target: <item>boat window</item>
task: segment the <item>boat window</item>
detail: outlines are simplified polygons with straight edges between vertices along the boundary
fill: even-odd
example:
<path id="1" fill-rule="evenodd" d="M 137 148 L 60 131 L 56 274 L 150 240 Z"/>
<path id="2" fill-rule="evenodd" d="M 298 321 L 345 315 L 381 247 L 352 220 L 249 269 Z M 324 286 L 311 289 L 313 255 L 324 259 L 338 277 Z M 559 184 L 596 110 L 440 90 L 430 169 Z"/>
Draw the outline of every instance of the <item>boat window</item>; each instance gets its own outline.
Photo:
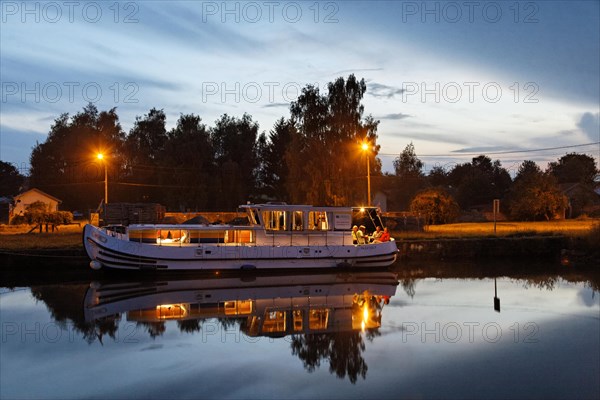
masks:
<path id="1" fill-rule="evenodd" d="M 266 311 L 264 317 L 263 332 L 267 333 L 280 332 L 285 332 L 286 328 L 286 313 L 281 311 Z"/>
<path id="2" fill-rule="evenodd" d="M 156 231 L 156 244 L 171 244 L 190 243 L 190 233 L 188 230 L 176 229 L 165 229 Z"/>
<path id="3" fill-rule="evenodd" d="M 303 310 L 294 310 L 292 314 L 293 322 L 293 330 L 296 331 L 302 331 L 303 329 Z"/>
<path id="4" fill-rule="evenodd" d="M 250 209 L 248 213 L 248 215 L 249 221 L 251 225 L 258 225 L 260 224 L 259 219 L 259 215 L 258 210 L 254 209 Z"/>
<path id="5" fill-rule="evenodd" d="M 328 324 L 329 310 L 325 308 L 323 309 L 311 309 L 309 312 L 309 329 L 314 330 L 319 330 L 326 329 Z"/>
<path id="6" fill-rule="evenodd" d="M 287 213 L 284 211 L 275 210 L 273 211 L 263 211 L 263 217 L 264 225 L 266 230 L 281 231 L 285 231 L 288 225 L 287 220 Z"/>
<path id="7" fill-rule="evenodd" d="M 250 314 L 252 311 L 252 304 L 253 304 L 251 300 L 239 300 L 235 301 L 226 301 L 222 304 L 226 315 L 239 315 Z"/>
<path id="8" fill-rule="evenodd" d="M 156 305 L 156 317 L 159 319 L 174 319 L 183 318 L 188 315 L 189 304 L 167 304 L 163 305 Z"/>
<path id="9" fill-rule="evenodd" d="M 292 217 L 292 229 L 295 230 L 303 230 L 303 212 L 301 211 L 294 211 Z"/>
<path id="10" fill-rule="evenodd" d="M 129 230 L 129 240 L 131 241 L 145 243 L 157 243 L 157 239 L 160 238 L 160 231 L 155 229 L 143 229 L 139 230 Z"/>
<path id="11" fill-rule="evenodd" d="M 194 230 L 190 231 L 190 235 L 189 235 L 191 243 L 222 243 L 226 241 L 226 231 L 220 230 L 205 230 L 199 229 L 201 230 Z"/>
<path id="12" fill-rule="evenodd" d="M 309 230 L 328 230 L 329 226 L 327 217 L 327 213 L 323 211 L 311 211 L 308 216 Z"/>
<path id="13" fill-rule="evenodd" d="M 253 243 L 255 239 L 253 233 L 253 231 L 249 230 L 229 230 L 225 231 L 225 235 L 224 240 L 225 243 Z"/>

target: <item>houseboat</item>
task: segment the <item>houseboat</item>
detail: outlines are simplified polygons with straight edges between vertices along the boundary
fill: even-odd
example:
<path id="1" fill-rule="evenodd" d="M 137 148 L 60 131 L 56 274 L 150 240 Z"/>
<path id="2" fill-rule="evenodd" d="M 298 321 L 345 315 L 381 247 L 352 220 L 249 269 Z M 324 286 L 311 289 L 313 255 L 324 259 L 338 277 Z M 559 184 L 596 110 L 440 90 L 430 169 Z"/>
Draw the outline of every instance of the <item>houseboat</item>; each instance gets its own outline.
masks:
<path id="1" fill-rule="evenodd" d="M 91 261 L 90 266 L 94 269 L 106 268 L 134 270 L 160 270 L 164 271 L 195 270 L 280 269 L 299 268 L 303 269 L 348 267 L 353 268 L 390 266 L 396 259 L 398 250 L 394 239 L 360 245 L 353 242 L 352 227 L 352 208 L 278 204 L 247 204 L 239 207 L 246 212 L 249 224 L 245 226 L 197 224 L 193 225 L 179 224 L 136 225 L 100 228 L 86 224 L 83 233 L 84 246 Z"/>
<path id="2" fill-rule="evenodd" d="M 125 317 L 126 321 L 149 323 L 192 320 L 206 321 L 211 318 L 241 320 L 241 331 L 250 337 L 265 336 L 279 337 L 292 334 L 349 331 L 377 328 L 381 325 L 381 310 L 395 294 L 398 283 L 397 275 L 389 271 L 370 271 L 338 273 L 259 275 L 249 281 L 246 275 L 219 277 L 213 275 L 191 279 L 150 281 L 93 282 L 87 291 L 84 302 L 84 315 L 87 322 Z"/>

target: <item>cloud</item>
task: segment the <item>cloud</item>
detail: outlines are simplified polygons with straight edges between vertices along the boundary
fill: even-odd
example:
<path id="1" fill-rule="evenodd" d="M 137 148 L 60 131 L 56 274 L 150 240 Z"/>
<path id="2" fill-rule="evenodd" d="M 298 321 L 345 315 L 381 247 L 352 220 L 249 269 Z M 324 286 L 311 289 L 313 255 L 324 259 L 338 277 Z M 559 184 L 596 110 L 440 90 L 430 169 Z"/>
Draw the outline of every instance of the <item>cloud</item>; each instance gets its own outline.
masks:
<path id="1" fill-rule="evenodd" d="M 580 120 L 577 124 L 577 126 L 591 141 L 595 142 L 600 141 L 600 113 L 593 114 L 589 112 L 587 112 L 582 115 Z"/>
<path id="2" fill-rule="evenodd" d="M 391 86 L 386 85 L 373 82 L 367 83 L 368 90 L 367 93 L 377 98 L 393 98 L 397 95 L 400 95 L 405 92 L 405 89 L 398 88 Z"/>
<path id="3" fill-rule="evenodd" d="M 348 69 L 335 72 L 332 74 L 335 76 L 343 75 L 348 74 L 355 74 L 355 76 L 357 72 L 366 72 L 381 71 L 384 69 L 382 68 L 360 68 L 356 69 Z"/>
<path id="4" fill-rule="evenodd" d="M 476 146 L 474 147 L 470 147 L 454 150 L 453 149 L 452 153 L 479 153 L 484 154 L 492 152 L 498 152 L 519 151 L 515 147 L 499 146 Z"/>
<path id="5" fill-rule="evenodd" d="M 437 143 L 442 142 L 442 143 L 462 145 L 466 145 L 468 142 L 457 135 L 447 134 L 442 133 L 438 134 L 434 133 L 414 132 L 407 133 L 393 132 L 389 132 L 391 133 L 386 133 L 386 137 L 403 138 L 414 140 L 425 141 Z"/>
<path id="6" fill-rule="evenodd" d="M 393 114 L 389 114 L 379 117 L 377 118 L 379 119 L 398 120 L 409 118 L 413 116 L 412 115 L 400 113 L 391 113 Z"/>
<path id="7" fill-rule="evenodd" d="M 288 108 L 290 104 L 288 103 L 269 103 L 262 106 L 264 108 L 271 108 L 284 107 Z"/>

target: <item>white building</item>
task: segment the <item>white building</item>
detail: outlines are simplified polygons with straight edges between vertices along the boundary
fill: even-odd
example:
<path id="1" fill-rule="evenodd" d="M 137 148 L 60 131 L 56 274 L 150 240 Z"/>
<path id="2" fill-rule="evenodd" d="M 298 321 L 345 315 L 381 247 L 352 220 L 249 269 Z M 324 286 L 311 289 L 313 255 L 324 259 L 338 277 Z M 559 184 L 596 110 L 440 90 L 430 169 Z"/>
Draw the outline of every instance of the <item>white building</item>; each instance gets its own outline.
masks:
<path id="1" fill-rule="evenodd" d="M 58 211 L 58 207 L 61 202 L 61 200 L 38 189 L 34 188 L 13 197 L 14 206 L 10 212 L 10 219 L 18 215 L 24 215 L 27 207 L 31 204 L 39 201 L 45 203 L 49 212 Z"/>

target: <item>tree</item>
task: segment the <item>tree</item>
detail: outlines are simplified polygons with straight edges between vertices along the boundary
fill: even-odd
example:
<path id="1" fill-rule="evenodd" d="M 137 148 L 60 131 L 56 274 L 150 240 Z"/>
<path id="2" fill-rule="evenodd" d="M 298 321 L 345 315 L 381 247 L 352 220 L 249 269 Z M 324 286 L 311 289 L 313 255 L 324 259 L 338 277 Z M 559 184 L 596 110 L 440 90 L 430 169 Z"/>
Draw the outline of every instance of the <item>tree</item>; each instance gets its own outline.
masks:
<path id="1" fill-rule="evenodd" d="M 457 164 L 448 175 L 448 183 L 454 187 L 456 191 L 456 198 L 462 209 L 468 209 L 473 206 L 484 204 L 491 204 L 492 200 L 503 197 L 511 185 L 510 175 L 501 165 L 499 160 L 492 162 L 490 158 L 484 155 L 473 158 L 471 163 Z"/>
<path id="2" fill-rule="evenodd" d="M 294 124 L 289 120 L 286 121 L 282 116 L 275 124 L 268 137 L 263 133 L 259 138 L 258 143 L 258 150 L 260 162 L 261 163 L 258 178 L 263 194 L 268 198 L 276 200 L 288 201 L 286 187 L 289 174 L 289 170 L 286 161 L 286 152 L 291 149 L 291 141 L 294 134 Z"/>
<path id="3" fill-rule="evenodd" d="M 166 116 L 163 110 L 153 108 L 143 117 L 137 117 L 133 127 L 127 137 L 127 146 L 129 161 L 135 164 L 143 164 L 151 162 L 158 163 L 161 157 L 168 138 L 166 130 Z"/>
<path id="4" fill-rule="evenodd" d="M 245 113 L 241 119 L 224 114 L 216 123 L 215 127 L 210 130 L 211 142 L 215 152 L 216 167 L 220 173 L 217 177 L 220 182 L 220 187 L 216 190 L 215 197 L 216 203 L 222 209 L 231 210 L 244 203 L 256 195 L 256 182 L 259 168 L 257 142 L 259 125 L 253 121 L 251 116 Z"/>
<path id="5" fill-rule="evenodd" d="M 24 215 L 27 223 L 32 224 L 40 225 L 40 233 L 41 231 L 41 224 L 48 222 L 49 217 L 48 208 L 45 202 L 37 201 L 30 204 L 26 207 Z"/>
<path id="6" fill-rule="evenodd" d="M 417 192 L 425 187 L 426 181 L 422 171 L 424 163 L 416 157 L 414 146 L 411 141 L 393 162 L 396 176 L 392 197 L 397 202 L 396 207 L 399 209 L 408 209 L 411 200 Z"/>
<path id="7" fill-rule="evenodd" d="M 168 169 L 162 168 L 165 166 L 164 153 L 168 137 L 166 129 L 166 116 L 163 110 L 153 108 L 143 117 L 137 117 L 133 127 L 128 134 L 125 145 L 126 155 L 126 177 L 129 184 L 127 190 L 130 194 L 129 199 L 133 201 L 152 202 L 163 203 L 168 189 L 163 186 L 171 183 L 171 177 Z"/>
<path id="8" fill-rule="evenodd" d="M 555 177 L 559 183 L 580 183 L 589 187 L 593 187 L 595 177 L 600 172 L 596 167 L 596 162 L 593 157 L 584 154 L 570 153 L 562 157 L 556 162 L 549 163 L 547 171 Z"/>
<path id="9" fill-rule="evenodd" d="M 170 188 L 165 192 L 164 203 L 172 209 L 181 211 L 206 209 L 213 200 L 210 195 L 215 189 L 212 178 L 215 172 L 214 160 L 215 156 L 209 133 L 199 116 L 192 114 L 185 115 L 181 114 L 175 127 L 167 133 L 167 140 L 164 146 L 163 165 L 162 170 L 171 178 L 167 181 Z"/>
<path id="10" fill-rule="evenodd" d="M 122 164 L 122 151 L 124 136 L 115 108 L 101 112 L 92 104 L 90 104 L 70 119 L 68 114 L 63 114 L 55 119 L 45 142 L 36 144 L 31 155 L 31 185 L 52 193 L 63 201 L 63 207 L 70 209 L 84 209 L 95 208 L 103 197 L 103 186 L 104 176 L 103 165 L 97 161 L 96 154 L 101 151 L 108 156 L 106 161 L 110 177 L 119 176 L 119 169 Z M 114 178 L 108 181 L 114 183 Z"/>
<path id="11" fill-rule="evenodd" d="M 364 109 L 362 99 L 366 90 L 366 83 L 350 75 L 347 80 L 340 78 L 328 84 L 328 93 L 324 95 L 320 93 L 319 88 L 311 85 L 306 86 L 299 97 L 290 107 L 291 118 L 295 127 L 286 155 L 286 162 L 289 173 L 287 183 L 287 188 L 292 202 L 325 205 L 345 205 L 366 201 L 366 172 L 367 160 L 363 157 L 369 157 L 370 175 L 381 175 L 381 163 L 376 157 L 380 147 L 376 143 L 377 136 L 376 132 L 379 121 L 375 121 L 371 116 L 363 117 Z M 360 147 L 362 143 L 368 144 L 368 152 L 363 152 Z"/>
<path id="12" fill-rule="evenodd" d="M 393 163 L 396 175 L 402 178 L 409 176 L 415 176 L 422 177 L 422 169 L 424 165 L 422 161 L 416 157 L 414 146 L 412 142 L 407 145 L 400 155 L 395 159 Z"/>
<path id="13" fill-rule="evenodd" d="M 18 169 L 11 164 L 0 160 L 0 196 L 6 195 L 7 196 L 12 196 L 16 195 L 20 192 L 25 181 L 25 177 L 18 171 Z"/>
<path id="14" fill-rule="evenodd" d="M 547 173 L 553 175 L 564 190 L 569 188 L 569 208 L 571 216 L 577 216 L 584 212 L 586 207 L 593 204 L 596 200 L 598 196 L 594 193 L 595 185 L 595 178 L 600 171 L 596 168 L 596 163 L 593 157 L 583 154 L 571 153 L 562 157 L 556 162 L 549 163 Z"/>
<path id="15" fill-rule="evenodd" d="M 412 213 L 424 217 L 425 221 L 425 224 L 441 224 L 453 222 L 459 214 L 459 207 L 455 200 L 443 189 L 439 188 L 431 188 L 423 191 L 416 195 L 412 201 L 410 207 Z"/>
<path id="16" fill-rule="evenodd" d="M 444 169 L 444 168 L 438 165 L 432 168 L 427 177 L 429 184 L 434 187 L 444 187 L 448 185 L 448 173 Z"/>
<path id="17" fill-rule="evenodd" d="M 292 335 L 291 340 L 291 344 L 292 354 L 297 356 L 303 363 L 304 367 L 308 372 L 312 372 L 320 367 L 321 361 L 328 361 L 330 373 L 335 374 L 339 378 L 343 378 L 347 376 L 351 383 L 355 384 L 359 376 L 365 379 L 368 370 L 368 366 L 362 355 L 366 347 L 360 332 L 349 331 L 351 332 L 320 333 L 297 335 Z"/>
<path id="18" fill-rule="evenodd" d="M 567 208 L 568 200 L 559 189 L 555 179 L 551 174 L 542 172 L 535 162 L 527 160 L 520 165 L 517 175 L 508 197 L 510 213 L 511 218 L 517 220 L 537 220 L 542 219 L 549 220 L 561 214 Z"/>

